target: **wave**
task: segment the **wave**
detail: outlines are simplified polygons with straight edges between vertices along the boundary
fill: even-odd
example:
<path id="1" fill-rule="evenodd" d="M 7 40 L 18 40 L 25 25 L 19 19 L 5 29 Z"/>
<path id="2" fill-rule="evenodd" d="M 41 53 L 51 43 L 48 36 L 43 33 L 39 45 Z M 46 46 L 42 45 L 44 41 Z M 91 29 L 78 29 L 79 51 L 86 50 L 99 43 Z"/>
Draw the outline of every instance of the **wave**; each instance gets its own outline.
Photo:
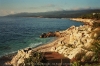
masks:
<path id="1" fill-rule="evenodd" d="M 43 44 L 43 42 L 38 42 L 40 43 L 31 43 L 30 42 L 29 47 L 34 48 L 32 47 L 36 47 Z"/>
<path id="2" fill-rule="evenodd" d="M 7 53 L 2 53 L 4 54 L 0 55 L 0 57 L 6 56 L 10 56 L 16 54 L 17 52 L 18 51 L 14 51 Z"/>

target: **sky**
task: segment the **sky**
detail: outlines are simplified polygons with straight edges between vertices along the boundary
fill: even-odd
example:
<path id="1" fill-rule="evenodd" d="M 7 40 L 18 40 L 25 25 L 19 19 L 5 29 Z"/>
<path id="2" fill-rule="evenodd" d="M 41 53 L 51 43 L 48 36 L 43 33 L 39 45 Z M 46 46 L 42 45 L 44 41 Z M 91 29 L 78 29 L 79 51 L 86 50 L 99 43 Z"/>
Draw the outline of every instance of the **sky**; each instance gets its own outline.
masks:
<path id="1" fill-rule="evenodd" d="M 100 0 L 0 0 L 0 16 L 4 16 L 10 14 L 14 14 L 24 12 L 32 13 L 43 12 L 53 11 L 66 10 L 73 10 L 88 9 L 100 9 Z"/>

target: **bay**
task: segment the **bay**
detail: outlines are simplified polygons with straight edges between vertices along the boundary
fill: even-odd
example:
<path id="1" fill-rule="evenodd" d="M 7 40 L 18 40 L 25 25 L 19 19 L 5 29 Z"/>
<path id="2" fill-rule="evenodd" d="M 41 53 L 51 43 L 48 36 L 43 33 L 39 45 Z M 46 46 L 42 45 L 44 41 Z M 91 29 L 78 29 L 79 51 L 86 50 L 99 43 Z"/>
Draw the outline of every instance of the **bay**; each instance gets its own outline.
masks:
<path id="1" fill-rule="evenodd" d="M 72 21 L 68 19 L 64 19 L 48 18 L 40 18 L 24 17 L 0 17 L 0 56 L 2 56 L 10 53 L 15 52 L 21 49 L 28 47 L 35 47 L 40 45 L 45 44 L 54 40 L 55 39 L 54 37 L 46 38 L 39 38 L 39 36 L 43 33 L 47 32 L 51 32 L 65 30 L 71 26 L 73 25 L 78 26 L 83 24 L 80 22 L 78 22 Z"/>

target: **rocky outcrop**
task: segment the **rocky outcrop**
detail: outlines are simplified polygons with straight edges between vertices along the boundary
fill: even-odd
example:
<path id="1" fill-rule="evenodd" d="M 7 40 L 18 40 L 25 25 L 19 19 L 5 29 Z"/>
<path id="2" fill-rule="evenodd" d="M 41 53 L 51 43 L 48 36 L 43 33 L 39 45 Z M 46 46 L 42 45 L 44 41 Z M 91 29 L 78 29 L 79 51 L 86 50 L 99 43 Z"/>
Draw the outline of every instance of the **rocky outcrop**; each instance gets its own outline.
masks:
<path id="1" fill-rule="evenodd" d="M 41 33 L 43 34 L 39 37 L 42 38 L 51 37 L 55 37 L 55 33 L 53 32 L 49 32 L 47 33 Z"/>
<path id="2" fill-rule="evenodd" d="M 24 61 L 25 59 L 30 57 L 32 52 L 31 48 L 25 48 L 27 49 L 19 50 L 18 53 L 16 55 L 16 57 L 15 55 L 11 61 L 11 64 L 14 66 L 21 66 L 19 65 L 24 64 Z"/>
<path id="3" fill-rule="evenodd" d="M 54 32 L 42 33 L 43 34 L 39 37 L 41 38 L 54 37 L 63 37 L 64 35 L 65 34 L 61 32 L 63 31 L 56 31 Z"/>
<path id="4" fill-rule="evenodd" d="M 82 60 L 88 61 L 89 60 L 90 61 L 94 56 L 95 52 L 90 50 L 94 48 L 93 43 L 95 40 L 94 38 L 96 38 L 100 35 L 97 34 L 100 34 L 100 33 L 99 29 L 95 28 L 97 29 L 93 29 L 93 27 L 88 25 L 84 25 L 82 26 L 77 27 L 73 26 L 64 31 L 61 32 L 65 34 L 65 36 L 61 38 L 60 38 L 57 44 L 57 46 L 51 48 L 51 51 L 54 51 L 64 55 L 66 57 L 71 58 L 69 59 L 78 58 L 76 59 L 81 60 L 84 61 Z M 87 59 L 83 57 L 87 57 L 91 59 Z M 68 38 L 69 40 L 65 42 L 65 40 L 67 40 Z M 68 37 L 69 35 L 69 39 Z"/>

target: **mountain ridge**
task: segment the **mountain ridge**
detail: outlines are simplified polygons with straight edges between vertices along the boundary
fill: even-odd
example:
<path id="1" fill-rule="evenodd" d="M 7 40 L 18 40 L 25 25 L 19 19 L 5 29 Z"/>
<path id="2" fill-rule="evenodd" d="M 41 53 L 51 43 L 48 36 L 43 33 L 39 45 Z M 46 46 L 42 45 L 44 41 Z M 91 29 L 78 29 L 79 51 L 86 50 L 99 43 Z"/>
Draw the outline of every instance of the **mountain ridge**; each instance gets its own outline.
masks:
<path id="1" fill-rule="evenodd" d="M 7 16 L 12 17 L 37 17 L 50 18 L 75 18 L 85 14 L 94 13 L 100 13 L 100 9 L 89 9 L 85 10 L 69 10 L 68 12 L 68 10 L 54 11 L 44 12 L 34 13 L 30 13 L 26 12 L 14 14 L 7 15 Z"/>

